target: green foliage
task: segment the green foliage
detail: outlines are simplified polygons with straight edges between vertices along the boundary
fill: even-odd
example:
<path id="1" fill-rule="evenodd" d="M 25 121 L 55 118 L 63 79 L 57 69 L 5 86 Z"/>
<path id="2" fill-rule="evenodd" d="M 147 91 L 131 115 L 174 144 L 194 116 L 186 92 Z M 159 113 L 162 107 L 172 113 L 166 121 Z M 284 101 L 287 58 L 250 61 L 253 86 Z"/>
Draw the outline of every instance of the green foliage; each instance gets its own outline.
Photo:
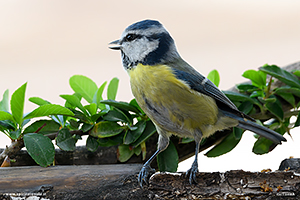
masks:
<path id="1" fill-rule="evenodd" d="M 173 143 L 170 140 L 168 148 L 162 152 L 158 154 L 157 159 L 158 164 L 160 171 L 165 172 L 165 171 L 172 172 L 176 172 L 178 167 L 178 160 L 179 160 L 177 151 Z"/>
<path id="2" fill-rule="evenodd" d="M 9 92 L 10 91 L 6 90 L 3 95 L 3 97 L 1 101 L 0 102 L 0 111 L 3 111 L 8 112 L 9 110 Z"/>
<path id="3" fill-rule="evenodd" d="M 300 96 L 300 82 L 297 76 L 275 65 L 267 65 L 267 64 L 259 68 L 259 71 L 252 70 L 248 70 L 242 75 L 246 78 L 251 80 L 252 84 L 241 84 L 236 86 L 240 93 L 228 92 L 224 92 L 237 106 L 241 105 L 244 101 L 248 102 L 246 113 L 255 118 L 263 122 L 268 121 L 268 124 L 262 124 L 276 131 L 282 135 L 287 132 L 292 128 L 298 126 L 300 120 L 299 117 L 299 106 L 296 101 Z M 264 154 L 272 151 L 275 146 L 271 141 L 265 138 L 258 137 L 253 147 L 253 152 L 257 154 Z M 282 106 L 282 102 L 286 101 L 290 105 L 292 110 L 284 112 Z M 273 87 L 272 85 L 274 78 L 284 83 L 282 87 Z M 291 116 L 297 116 L 297 122 L 293 125 L 290 121 Z M 234 145 L 235 141 L 228 142 L 228 145 Z"/>
<path id="4" fill-rule="evenodd" d="M 213 70 L 208 74 L 207 78 L 211 81 L 218 87 L 220 82 L 220 76 L 217 70 Z"/>
<path id="5" fill-rule="evenodd" d="M 65 128 L 60 129 L 56 138 L 56 145 L 61 149 L 65 151 L 71 151 L 75 150 L 76 146 L 77 145 L 75 145 L 77 141 L 76 140 L 72 135 L 69 130 L 69 129 L 65 127 Z"/>
<path id="6" fill-rule="evenodd" d="M 79 94 L 89 103 L 93 103 L 93 99 L 95 94 L 98 89 L 97 85 L 90 79 L 84 76 L 80 75 L 74 75 L 69 79 L 69 83 L 74 92 Z"/>
<path id="7" fill-rule="evenodd" d="M 119 80 L 114 77 L 109 83 L 105 82 L 99 87 L 90 79 L 81 75 L 74 75 L 69 80 L 70 86 L 74 92 L 73 94 L 64 94 L 59 96 L 67 101 L 64 106 L 53 104 L 46 100 L 39 97 L 30 97 L 29 101 L 39 106 L 24 116 L 25 95 L 27 83 L 23 85 L 14 92 L 11 98 L 10 105 L 11 112 L 9 112 L 9 101 L 8 90 L 4 92 L 3 98 L 0 102 L 0 131 L 7 135 L 12 140 L 23 140 L 30 156 L 40 165 L 44 167 L 48 166 L 54 162 L 54 146 L 47 136 L 54 135 L 56 144 L 59 148 L 65 151 L 71 151 L 75 150 L 77 140 L 81 138 L 79 134 L 89 135 L 86 144 L 87 149 L 91 151 L 96 151 L 99 146 L 106 146 L 119 145 L 118 157 L 121 162 L 128 160 L 133 155 L 145 155 L 145 142 L 156 130 L 152 123 L 134 100 L 129 103 L 115 101 Z M 107 99 L 103 101 L 103 93 L 107 84 Z M 31 122 L 32 119 L 38 117 L 48 117 L 48 119 L 35 120 Z"/>
<path id="8" fill-rule="evenodd" d="M 230 134 L 218 144 L 213 148 L 206 153 L 205 155 L 208 157 L 216 157 L 224 154 L 229 152 L 233 149 L 234 149 L 241 139 L 241 134 L 242 130 L 237 128 L 234 128 L 234 131 Z M 237 137 L 235 136 L 240 135 Z"/>
<path id="9" fill-rule="evenodd" d="M 43 167 L 46 167 L 53 163 L 55 151 L 54 150 L 54 146 L 50 139 L 47 137 L 43 135 L 35 133 L 28 133 L 23 136 L 25 146 L 30 156 L 34 159 L 36 163 Z"/>
<path id="10" fill-rule="evenodd" d="M 87 149 L 94 152 L 100 145 L 104 147 L 118 145 L 117 157 L 120 162 L 125 162 L 134 155 L 141 155 L 145 160 L 146 152 L 146 141 L 157 131 L 154 125 L 140 108 L 135 99 L 129 102 L 116 101 L 119 80 L 115 77 L 109 82 L 105 82 L 99 86 L 90 79 L 81 75 L 75 75 L 70 78 L 69 83 L 74 93 L 59 95 L 66 101 L 64 106 L 53 104 L 39 97 L 30 97 L 29 101 L 39 106 L 24 116 L 25 95 L 27 83 L 24 84 L 12 94 L 9 108 L 9 93 L 6 89 L 0 102 L 0 131 L 7 135 L 11 140 L 23 140 L 30 156 L 40 165 L 44 167 L 51 165 L 54 160 L 54 146 L 48 136 L 55 136 L 56 145 L 61 149 L 67 151 L 73 151 L 76 147 L 77 140 L 81 138 L 80 135 L 88 135 L 86 142 Z M 300 115 L 298 111 L 300 92 L 299 71 L 292 73 L 286 71 L 274 65 L 265 65 L 258 70 L 248 70 L 242 75 L 252 82 L 237 85 L 238 92 L 224 92 L 236 105 L 240 110 L 258 120 L 258 123 L 269 121 L 264 125 L 282 134 L 294 127 L 300 126 Z M 235 127 L 231 133 L 206 153 L 207 157 L 216 157 L 229 152 L 238 144 L 242 137 L 244 131 Z M 168 148 L 157 156 L 160 171 L 176 171 L 178 164 L 178 155 L 174 145 L 171 141 Z M 275 147 L 272 142 L 264 138 L 258 138 L 253 147 L 253 153 L 262 154 L 269 152 Z M 214 70 L 209 73 L 208 77 L 215 85 L 219 86 L 220 78 L 218 71 Z M 283 112 L 281 101 L 285 101 L 292 107 L 291 112 Z M 276 78 L 286 84 L 281 87 L 272 87 L 272 81 Z M 293 126 L 289 120 L 294 115 L 298 117 Z M 193 142 L 193 139 L 183 138 L 182 143 Z M 46 119 L 32 120 L 38 117 L 46 117 Z M 106 99 L 102 96 L 106 89 Z M 205 143 L 205 139 L 201 144 Z"/>
<path id="11" fill-rule="evenodd" d="M 227 97 L 243 112 L 258 120 L 260 124 L 268 127 L 283 135 L 292 128 L 300 125 L 299 103 L 300 91 L 300 83 L 299 78 L 295 75 L 300 75 L 299 71 L 294 74 L 280 68 L 274 65 L 265 65 L 258 70 L 248 70 L 243 73 L 243 76 L 251 81 L 251 84 L 245 83 L 237 85 L 238 92 L 224 91 Z M 205 155 L 209 157 L 214 157 L 222 155 L 231 151 L 240 141 L 244 130 L 234 128 L 232 133 L 230 134 L 206 153 Z M 255 135 L 257 139 L 252 150 L 255 154 L 264 154 L 273 150 L 276 146 L 273 142 L 265 138 Z M 284 83 L 284 85 L 280 87 L 273 87 L 272 84 L 275 78 Z M 283 101 L 287 102 L 291 106 L 291 110 L 284 112 L 282 106 Z M 290 121 L 291 116 L 297 116 L 297 120 L 294 125 Z M 266 121 L 266 124 L 261 123 Z"/>
<path id="12" fill-rule="evenodd" d="M 16 122 L 20 127 L 23 121 L 23 114 L 25 98 L 25 94 L 27 83 L 26 83 L 24 84 L 14 92 L 11 98 L 11 103 L 10 101 L 11 106 L 11 110 L 12 114 L 13 117 L 15 122 Z"/>

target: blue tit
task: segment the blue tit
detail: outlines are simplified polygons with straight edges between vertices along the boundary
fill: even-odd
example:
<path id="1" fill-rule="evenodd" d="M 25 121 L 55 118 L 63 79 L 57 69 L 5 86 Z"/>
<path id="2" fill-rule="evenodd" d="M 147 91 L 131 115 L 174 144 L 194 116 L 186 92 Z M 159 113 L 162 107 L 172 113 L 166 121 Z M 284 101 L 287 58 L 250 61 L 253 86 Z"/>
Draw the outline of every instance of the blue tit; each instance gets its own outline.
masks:
<path id="1" fill-rule="evenodd" d="M 198 163 L 197 156 L 199 149 L 199 145 L 202 139 L 210 136 L 216 132 L 233 127 L 237 127 L 255 132 L 277 144 L 287 140 L 277 132 L 257 124 L 254 119 L 239 111 L 235 105 L 209 80 L 198 72 L 185 61 L 182 59 L 177 51 L 174 41 L 168 32 L 159 21 L 151 20 L 144 20 L 128 26 L 122 34 L 120 39 L 110 43 L 110 48 L 114 50 L 121 50 L 122 64 L 130 77 L 131 90 L 137 102 L 142 109 L 154 123 L 159 134 L 157 151 L 154 154 L 144 165 L 139 174 L 138 179 L 140 186 L 148 183 L 150 175 L 155 171 L 149 166 L 153 160 L 158 154 L 166 149 L 169 143 L 169 138 L 172 134 L 183 138 L 188 137 L 194 139 L 196 144 L 195 159 L 191 167 L 186 174 L 189 178 L 190 183 L 196 183 L 196 174 L 198 171 Z"/>

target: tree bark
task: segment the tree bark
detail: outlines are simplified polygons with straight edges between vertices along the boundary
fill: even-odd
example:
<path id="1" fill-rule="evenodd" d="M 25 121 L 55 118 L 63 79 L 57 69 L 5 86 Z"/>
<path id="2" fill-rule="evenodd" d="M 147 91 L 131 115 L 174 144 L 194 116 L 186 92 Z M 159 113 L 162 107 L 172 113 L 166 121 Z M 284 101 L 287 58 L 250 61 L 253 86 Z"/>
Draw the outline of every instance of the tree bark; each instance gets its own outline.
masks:
<path id="1" fill-rule="evenodd" d="M 300 187 L 300 177 L 295 173 L 290 171 L 286 172 L 246 172 L 241 170 L 224 172 L 200 173 L 197 174 L 197 184 L 190 185 L 184 173 L 169 174 L 167 173 L 157 173 L 151 177 L 149 187 L 140 188 L 137 182 L 137 175 L 142 165 L 140 164 L 124 164 L 120 165 L 102 165 L 58 166 L 43 168 L 38 166 L 24 167 L 0 168 L 0 199 L 22 198 L 29 197 L 44 198 L 44 200 L 53 199 L 62 199 L 75 200 L 87 199 L 91 200 L 95 199 L 99 200 L 103 199 L 107 200 L 122 199 L 140 200 L 149 199 L 153 200 L 164 199 L 253 199 L 299 199 Z"/>

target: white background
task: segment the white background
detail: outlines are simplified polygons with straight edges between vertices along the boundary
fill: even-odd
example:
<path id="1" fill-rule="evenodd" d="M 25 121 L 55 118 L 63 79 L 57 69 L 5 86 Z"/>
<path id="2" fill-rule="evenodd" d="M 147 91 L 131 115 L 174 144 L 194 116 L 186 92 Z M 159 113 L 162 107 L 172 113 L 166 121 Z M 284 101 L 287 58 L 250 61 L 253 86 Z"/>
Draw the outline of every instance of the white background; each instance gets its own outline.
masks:
<path id="1" fill-rule="evenodd" d="M 146 2 L 138 0 L 129 1 L 79 0 L 50 1 L 28 0 L 0 0 L 0 94 L 9 88 L 10 94 L 24 83 L 28 82 L 26 95 L 25 112 L 33 110 L 36 106 L 28 101 L 29 97 L 38 96 L 48 100 L 53 103 L 61 104 L 65 103 L 58 95 L 73 93 L 68 84 L 68 79 L 75 74 L 81 74 L 89 77 L 99 85 L 115 76 L 121 80 L 117 100 L 128 101 L 133 98 L 129 85 L 129 78 L 122 68 L 119 52 L 108 50 L 107 45 L 110 41 L 118 39 L 124 29 L 130 24 L 147 18 L 160 20 L 169 31 L 175 40 L 179 51 L 182 57 L 203 74 L 207 75 L 212 69 L 217 69 L 221 76 L 220 88 L 225 90 L 245 80 L 241 75 L 246 69 L 256 69 L 266 63 L 283 66 L 300 60 L 300 1 L 294 0 L 253 0 L 245 1 L 231 0 L 223 1 L 219 0 L 211 1 L 199 0 L 175 1 L 167 1 L 155 0 Z M 200 153 L 199 160 L 199 171 L 223 171 L 233 169 L 241 169 L 254 171 L 266 168 L 277 169 L 281 160 L 290 156 L 299 157 L 299 150 L 300 138 L 296 129 L 292 134 L 294 141 L 287 136 L 288 142 L 283 144 L 270 154 L 262 156 L 254 155 L 251 150 L 254 140 L 252 133 L 244 134 L 241 143 L 230 153 L 218 158 L 207 158 Z M 0 134 L 0 147 L 7 145 L 9 141 L 4 134 Z M 179 166 L 179 171 L 184 171 L 191 166 L 191 159 Z"/>

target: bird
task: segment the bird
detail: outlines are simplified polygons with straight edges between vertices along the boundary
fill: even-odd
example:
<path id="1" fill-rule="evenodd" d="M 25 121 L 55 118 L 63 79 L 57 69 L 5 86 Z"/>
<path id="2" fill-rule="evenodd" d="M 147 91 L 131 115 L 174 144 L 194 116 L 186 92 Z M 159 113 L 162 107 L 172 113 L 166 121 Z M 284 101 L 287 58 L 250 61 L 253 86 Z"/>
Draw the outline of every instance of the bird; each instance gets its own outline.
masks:
<path id="1" fill-rule="evenodd" d="M 276 144 L 281 144 L 281 142 L 286 140 L 282 135 L 272 130 L 260 125 L 251 117 L 238 110 L 234 103 L 229 100 L 226 95 L 222 92 L 207 78 L 198 72 L 184 60 L 180 56 L 176 48 L 175 42 L 169 33 L 159 21 L 150 19 L 146 19 L 129 25 L 123 32 L 120 39 L 111 42 L 109 48 L 113 50 L 119 50 L 121 54 L 122 63 L 130 78 L 130 84 L 133 95 L 140 107 L 153 122 L 159 135 L 158 140 L 157 150 L 143 166 L 138 176 L 138 182 L 142 188 L 144 184 L 148 185 L 150 176 L 156 171 L 149 166 L 157 155 L 166 149 L 169 143 L 169 139 L 172 134 L 183 138 L 193 138 L 195 142 L 195 158 L 190 169 L 185 173 L 190 184 L 197 183 L 196 176 L 198 172 L 198 153 L 201 140 L 210 136 L 216 132 L 231 128 L 236 127 L 251 131 L 270 140 Z"/>

